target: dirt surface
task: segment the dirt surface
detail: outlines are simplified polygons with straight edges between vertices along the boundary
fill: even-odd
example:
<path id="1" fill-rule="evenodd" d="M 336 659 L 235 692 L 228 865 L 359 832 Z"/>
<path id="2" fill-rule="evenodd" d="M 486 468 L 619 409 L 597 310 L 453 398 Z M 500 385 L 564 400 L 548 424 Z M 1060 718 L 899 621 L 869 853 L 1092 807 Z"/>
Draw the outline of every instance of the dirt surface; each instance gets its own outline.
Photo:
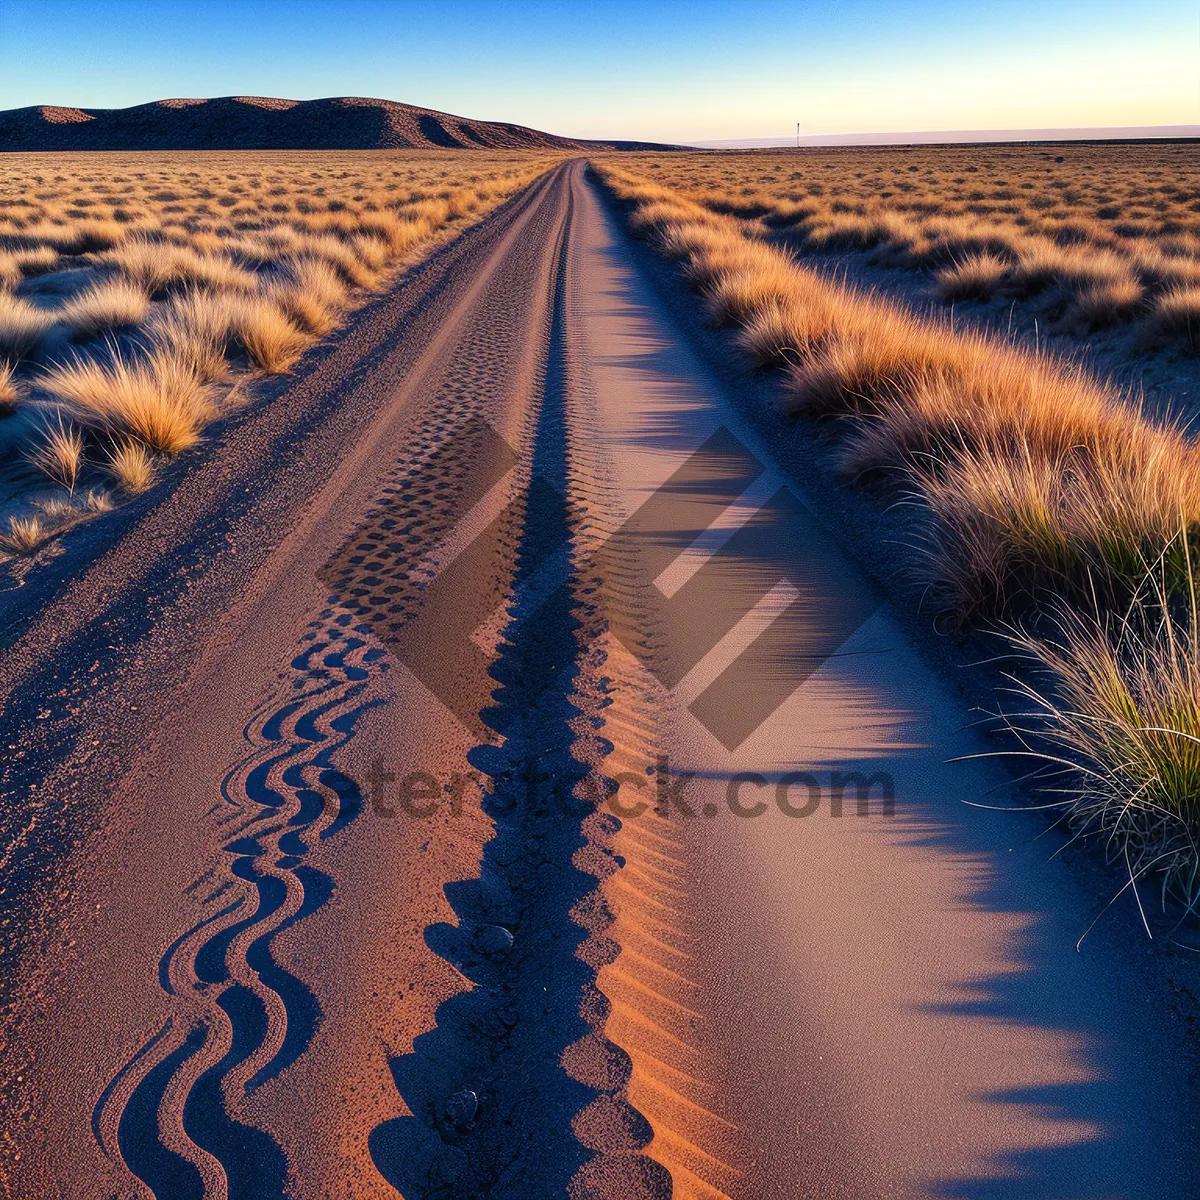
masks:
<path id="1" fill-rule="evenodd" d="M 1003 778 L 991 760 L 946 761 L 984 749 L 953 689 L 928 665 L 876 586 L 807 501 L 814 480 L 789 476 L 691 346 L 577 162 L 555 169 L 361 313 L 307 375 L 217 431 L 221 449 L 94 531 L 66 537 L 59 556 L 4 596 L 3 689 L 3 1138 L 0 1176 L 9 1197 L 590 1197 L 1170 1197 L 1194 1195 L 1188 1040 L 1135 963 L 1136 943 L 1103 933 L 1074 948 L 1097 909 L 1037 817 L 976 808 Z"/>

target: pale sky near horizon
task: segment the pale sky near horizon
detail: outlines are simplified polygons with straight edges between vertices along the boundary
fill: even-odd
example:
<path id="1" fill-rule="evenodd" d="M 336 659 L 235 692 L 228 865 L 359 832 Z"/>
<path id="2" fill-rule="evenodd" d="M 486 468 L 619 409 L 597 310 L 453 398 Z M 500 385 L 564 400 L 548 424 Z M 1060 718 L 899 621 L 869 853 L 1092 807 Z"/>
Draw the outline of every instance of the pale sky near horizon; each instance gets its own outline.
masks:
<path id="1" fill-rule="evenodd" d="M 268 95 L 302 99 L 348 94 L 384 97 L 477 118 L 512 121 L 566 135 L 685 141 L 791 134 L 798 120 L 805 134 L 942 130 L 1200 124 L 1200 5 L 1194 0 L 1013 0 L 985 6 L 962 0 L 569 0 L 82 0 L 0 0 L 0 109 L 37 104 L 114 108 L 172 96 Z"/>

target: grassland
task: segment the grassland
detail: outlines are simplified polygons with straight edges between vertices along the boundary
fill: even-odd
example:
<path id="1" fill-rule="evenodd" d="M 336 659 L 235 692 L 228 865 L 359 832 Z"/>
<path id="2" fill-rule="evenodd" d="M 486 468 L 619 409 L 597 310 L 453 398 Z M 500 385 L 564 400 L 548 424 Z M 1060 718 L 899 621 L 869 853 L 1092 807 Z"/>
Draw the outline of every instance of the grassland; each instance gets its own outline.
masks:
<path id="1" fill-rule="evenodd" d="M 914 264 L 945 270 L 957 255 L 992 256 L 988 271 L 1010 278 L 1034 253 L 1068 251 L 1078 271 L 1056 266 L 1045 286 L 1061 290 L 1065 312 L 1117 261 L 1137 284 L 1142 320 L 1159 325 L 1163 298 L 1182 295 L 1188 273 L 1200 263 L 1200 213 L 1194 160 L 1162 147 L 1142 177 L 1115 155 L 1106 170 L 1074 178 L 1056 154 L 972 148 L 954 151 L 791 156 L 734 155 L 601 160 L 596 170 L 628 213 L 629 226 L 679 267 L 748 367 L 776 371 L 783 417 L 839 420 L 838 461 L 847 478 L 877 480 L 918 505 L 923 516 L 914 552 L 938 607 L 961 625 L 1001 632 L 1024 663 L 1014 678 L 1025 711 L 1008 719 L 1023 752 L 1052 770 L 1047 792 L 1079 831 L 1100 835 L 1134 880 L 1150 878 L 1191 907 L 1200 893 L 1200 626 L 1194 577 L 1200 558 L 1200 459 L 1194 441 L 1180 427 L 1148 417 L 1135 395 L 1043 350 L 953 324 L 845 285 L 805 265 L 794 244 L 780 245 L 779 226 L 801 229 L 800 247 L 856 237 Z M 888 233 L 863 236 L 868 220 Z"/>
<path id="2" fill-rule="evenodd" d="M 687 197 L 708 210 L 745 220 L 763 234 L 802 250 L 862 249 L 879 265 L 916 268 L 934 273 L 945 302 L 1001 296 L 1020 302 L 1044 299 L 1059 329 L 1083 335 L 1106 326 L 1136 323 L 1150 341 L 1181 342 L 1192 350 L 1200 349 L 1200 157 L 1190 145 L 845 148 L 796 152 L 767 151 L 669 156 L 644 154 L 625 159 L 624 168 Z"/>
<path id="3" fill-rule="evenodd" d="M 0 515 L 0 555 L 29 555 L 55 533 L 153 485 L 163 462 L 198 443 L 208 422 L 251 395 L 253 379 L 293 371 L 307 348 L 336 329 L 353 310 L 446 238 L 483 215 L 547 168 L 555 159 L 525 152 L 376 152 L 6 155 L 0 171 Z"/>

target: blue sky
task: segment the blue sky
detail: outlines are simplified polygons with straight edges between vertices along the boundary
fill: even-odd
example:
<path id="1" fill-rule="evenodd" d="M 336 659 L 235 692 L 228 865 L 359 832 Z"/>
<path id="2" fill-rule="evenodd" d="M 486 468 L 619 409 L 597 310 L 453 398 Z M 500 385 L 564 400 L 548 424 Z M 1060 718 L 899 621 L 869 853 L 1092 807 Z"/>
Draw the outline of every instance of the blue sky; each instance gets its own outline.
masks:
<path id="1" fill-rule="evenodd" d="M 383 96 L 475 117 L 515 121 L 565 134 L 684 140 L 762 136 L 792 132 L 821 133 L 1200 123 L 1200 6 L 1193 0 L 1015 0 L 985 5 L 974 0 L 637 0 L 529 0 L 0 0 L 0 108 L 39 104 L 117 107 L 170 96 L 264 94 L 302 99 L 345 94 Z"/>

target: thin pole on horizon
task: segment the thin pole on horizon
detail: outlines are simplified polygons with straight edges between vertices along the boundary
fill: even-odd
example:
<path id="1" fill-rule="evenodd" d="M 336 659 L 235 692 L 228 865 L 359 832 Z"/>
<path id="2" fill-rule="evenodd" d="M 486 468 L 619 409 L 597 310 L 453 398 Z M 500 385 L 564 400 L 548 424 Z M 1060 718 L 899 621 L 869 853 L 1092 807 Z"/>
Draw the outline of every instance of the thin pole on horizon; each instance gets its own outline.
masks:
<path id="1" fill-rule="evenodd" d="M 796 125 L 796 148 L 799 148 L 800 142 L 800 124 L 799 120 Z"/>

